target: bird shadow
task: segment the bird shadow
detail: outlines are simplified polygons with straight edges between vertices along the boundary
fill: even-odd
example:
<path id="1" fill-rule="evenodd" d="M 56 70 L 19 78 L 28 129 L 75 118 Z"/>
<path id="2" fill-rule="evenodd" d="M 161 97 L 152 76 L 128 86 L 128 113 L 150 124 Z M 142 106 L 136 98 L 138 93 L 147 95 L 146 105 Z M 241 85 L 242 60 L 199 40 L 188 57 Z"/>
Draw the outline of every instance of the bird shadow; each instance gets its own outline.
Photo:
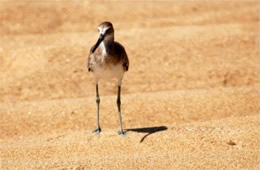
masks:
<path id="1" fill-rule="evenodd" d="M 166 126 L 158 126 L 156 127 L 150 127 L 138 128 L 126 129 L 126 132 L 133 131 L 131 132 L 143 133 L 147 133 L 140 141 L 141 144 L 145 139 L 146 138 L 150 135 L 155 133 L 157 132 L 164 131 L 168 129 Z"/>

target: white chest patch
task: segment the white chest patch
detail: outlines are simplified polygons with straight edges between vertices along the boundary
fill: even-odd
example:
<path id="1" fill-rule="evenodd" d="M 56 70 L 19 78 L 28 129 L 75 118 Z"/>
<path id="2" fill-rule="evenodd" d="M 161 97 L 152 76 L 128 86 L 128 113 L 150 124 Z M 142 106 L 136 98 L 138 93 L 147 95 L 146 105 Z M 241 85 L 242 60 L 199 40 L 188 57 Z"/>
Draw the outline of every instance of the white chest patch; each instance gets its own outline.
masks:
<path id="1" fill-rule="evenodd" d="M 100 45 L 102 51 L 102 55 L 105 56 L 107 55 L 107 53 L 104 42 L 103 41 Z"/>

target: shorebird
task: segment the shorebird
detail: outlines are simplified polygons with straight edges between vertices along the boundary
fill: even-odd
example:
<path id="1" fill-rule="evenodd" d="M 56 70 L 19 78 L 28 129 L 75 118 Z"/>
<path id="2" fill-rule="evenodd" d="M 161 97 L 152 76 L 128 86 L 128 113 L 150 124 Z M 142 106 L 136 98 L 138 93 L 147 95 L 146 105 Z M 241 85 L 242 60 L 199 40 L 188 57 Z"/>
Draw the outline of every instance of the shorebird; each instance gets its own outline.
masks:
<path id="1" fill-rule="evenodd" d="M 111 22 L 106 21 L 98 25 L 99 36 L 98 40 L 94 46 L 90 50 L 88 58 L 88 71 L 93 72 L 96 85 L 96 92 L 97 114 L 97 129 L 92 132 L 101 133 L 101 128 L 99 122 L 99 111 L 100 99 L 98 89 L 98 84 L 100 79 L 111 79 L 116 78 L 118 81 L 117 87 L 118 86 L 117 102 L 119 122 L 120 127 L 119 128 L 119 135 L 124 135 L 122 127 L 121 106 L 121 102 L 120 98 L 122 81 L 124 74 L 129 68 L 129 62 L 128 57 L 124 48 L 120 43 L 114 41 L 114 30 L 113 26 Z"/>

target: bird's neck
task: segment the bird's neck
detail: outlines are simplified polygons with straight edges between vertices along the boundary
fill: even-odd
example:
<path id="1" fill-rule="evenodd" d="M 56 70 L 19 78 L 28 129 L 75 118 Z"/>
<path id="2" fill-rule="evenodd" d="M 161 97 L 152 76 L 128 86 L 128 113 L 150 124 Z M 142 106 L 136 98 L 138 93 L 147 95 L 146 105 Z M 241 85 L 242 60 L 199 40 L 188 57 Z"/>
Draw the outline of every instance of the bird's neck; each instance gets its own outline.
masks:
<path id="1" fill-rule="evenodd" d="M 111 52 L 112 50 L 113 52 L 114 46 L 114 39 L 110 39 L 108 40 L 104 40 L 102 43 L 102 51 L 103 51 L 107 52 L 105 53 L 109 55 Z"/>

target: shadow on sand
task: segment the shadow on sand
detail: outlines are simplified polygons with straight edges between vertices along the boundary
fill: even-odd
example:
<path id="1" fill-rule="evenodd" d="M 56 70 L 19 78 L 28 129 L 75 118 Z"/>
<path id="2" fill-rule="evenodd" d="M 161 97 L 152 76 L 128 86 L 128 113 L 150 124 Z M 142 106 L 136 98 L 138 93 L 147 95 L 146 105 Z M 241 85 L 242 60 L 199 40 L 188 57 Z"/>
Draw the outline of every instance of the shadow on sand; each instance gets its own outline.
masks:
<path id="1" fill-rule="evenodd" d="M 142 143 L 146 137 L 154 133 L 167 130 L 168 128 L 165 126 L 159 126 L 157 127 L 150 127 L 140 128 L 126 129 L 126 132 L 133 131 L 131 132 L 143 133 L 147 133 L 140 141 L 140 143 Z"/>

